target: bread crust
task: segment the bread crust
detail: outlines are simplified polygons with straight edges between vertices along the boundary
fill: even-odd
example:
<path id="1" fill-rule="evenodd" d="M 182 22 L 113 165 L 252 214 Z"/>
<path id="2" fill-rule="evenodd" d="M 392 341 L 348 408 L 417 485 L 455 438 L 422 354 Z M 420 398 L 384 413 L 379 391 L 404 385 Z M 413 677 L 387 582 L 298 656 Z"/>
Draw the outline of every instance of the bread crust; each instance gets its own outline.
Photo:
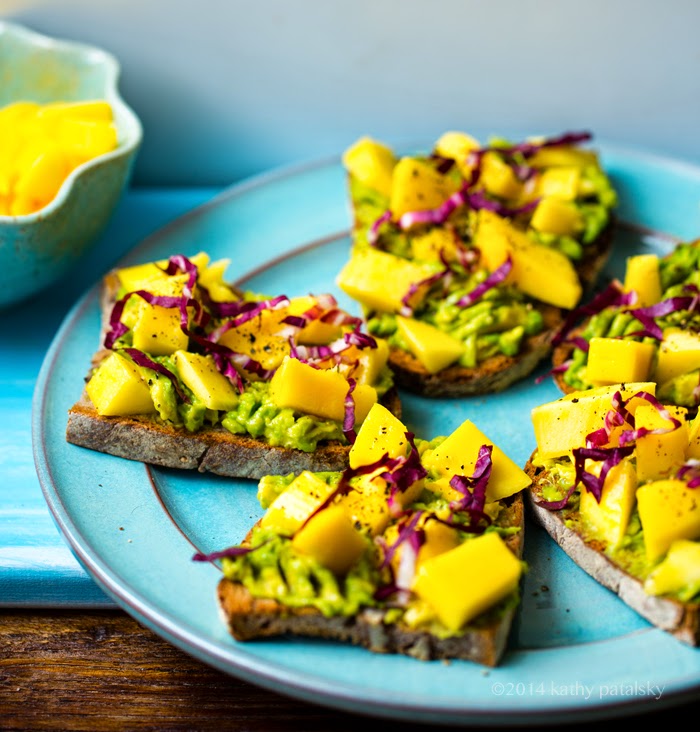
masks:
<path id="1" fill-rule="evenodd" d="M 549 510 L 538 503 L 538 487 L 547 471 L 534 465 L 531 457 L 524 469 L 534 482 L 527 492 L 528 506 L 537 521 L 576 564 L 605 587 L 617 594 L 626 604 L 651 623 L 686 644 L 694 647 L 700 645 L 700 603 L 694 602 L 685 603 L 675 599 L 649 595 L 644 590 L 642 581 L 627 572 L 605 553 L 600 542 L 588 540 L 566 525 L 563 511 Z"/>
<path id="2" fill-rule="evenodd" d="M 233 434 L 220 426 L 208 427 L 192 433 L 181 427 L 176 427 L 159 422 L 144 415 L 109 417 L 99 415 L 84 391 L 79 401 L 70 408 L 66 430 L 66 439 L 70 443 L 96 451 L 132 460 L 169 468 L 192 469 L 228 477 L 258 479 L 273 474 L 283 475 L 309 470 L 314 472 L 343 470 L 347 465 L 350 446 L 335 441 L 320 445 L 311 453 L 297 449 L 272 446 L 261 439 Z M 396 388 L 386 394 L 382 402 L 396 417 L 401 417 L 401 403 Z"/>
<path id="3" fill-rule="evenodd" d="M 285 635 L 315 637 L 355 644 L 377 653 L 395 653 L 411 656 L 419 660 L 454 659 L 467 660 L 491 667 L 497 666 L 505 651 L 516 608 L 510 607 L 488 615 L 469 627 L 459 636 L 440 638 L 424 630 L 416 630 L 400 624 L 384 624 L 382 609 L 368 608 L 351 617 L 338 616 L 327 617 L 314 607 L 290 608 L 273 599 L 256 598 L 240 583 L 223 577 L 217 585 L 217 599 L 223 616 L 233 637 L 240 642 Z M 519 527 L 520 531 L 509 536 L 505 542 L 518 558 L 522 558 L 524 538 L 524 499 L 520 493 L 505 501 L 505 509 L 499 517 L 499 525 Z"/>

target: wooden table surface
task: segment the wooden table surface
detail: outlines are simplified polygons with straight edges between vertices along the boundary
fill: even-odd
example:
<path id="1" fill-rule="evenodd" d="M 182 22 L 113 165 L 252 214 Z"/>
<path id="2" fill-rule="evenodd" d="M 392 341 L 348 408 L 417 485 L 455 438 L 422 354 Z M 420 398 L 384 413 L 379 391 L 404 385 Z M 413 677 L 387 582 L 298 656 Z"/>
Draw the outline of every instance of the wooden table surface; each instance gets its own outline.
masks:
<path id="1" fill-rule="evenodd" d="M 353 731 L 373 721 L 389 732 L 419 732 L 436 726 L 363 716 L 361 708 L 356 715 L 277 695 L 202 664 L 160 638 L 121 610 L 5 610 L 0 611 L 0 730 L 76 730 L 90 732 L 94 730 L 236 730 L 256 732 L 266 730 Z M 668 727 L 681 724 L 688 714 L 697 719 L 700 701 L 681 704 L 651 703 L 623 719 L 633 724 L 642 718 Z M 590 722 L 567 725 L 573 729 L 590 730 Z M 487 727 L 467 727 L 475 731 Z M 522 729 L 533 729 L 524 722 Z"/>

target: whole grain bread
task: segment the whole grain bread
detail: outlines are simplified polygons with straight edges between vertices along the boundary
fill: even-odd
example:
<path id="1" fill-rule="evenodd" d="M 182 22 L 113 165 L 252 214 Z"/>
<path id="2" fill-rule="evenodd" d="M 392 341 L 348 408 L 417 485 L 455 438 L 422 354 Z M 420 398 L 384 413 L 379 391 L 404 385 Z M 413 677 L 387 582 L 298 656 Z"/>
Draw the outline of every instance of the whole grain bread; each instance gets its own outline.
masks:
<path id="1" fill-rule="evenodd" d="M 510 630 L 516 610 L 514 605 L 487 612 L 456 636 L 441 638 L 425 630 L 411 628 L 400 623 L 384 623 L 384 609 L 368 608 L 351 617 L 341 616 L 327 617 L 313 607 L 290 608 L 275 600 L 254 597 L 243 584 L 224 577 L 218 582 L 217 595 L 220 608 L 232 635 L 237 641 L 248 641 L 276 636 L 287 635 L 323 638 L 362 646 L 374 652 L 404 654 L 423 661 L 439 659 L 463 659 L 491 667 L 497 666 L 506 649 Z M 524 501 L 521 492 L 505 500 L 498 522 L 502 527 L 517 527 L 521 529 L 505 538 L 507 546 L 518 558 L 522 558 L 524 538 Z"/>
<path id="2" fill-rule="evenodd" d="M 69 411 L 65 437 L 69 443 L 114 456 L 170 468 L 194 469 L 229 477 L 259 479 L 266 475 L 297 473 L 304 470 L 317 471 L 341 471 L 347 466 L 350 446 L 336 441 L 322 443 L 312 452 L 270 445 L 262 439 L 232 434 L 220 426 L 208 427 L 192 433 L 181 427 L 172 426 L 155 420 L 146 415 L 107 417 L 99 415 L 85 392 Z M 401 417 L 401 404 L 397 389 L 391 389 L 381 401 L 396 416 Z"/>
<path id="3" fill-rule="evenodd" d="M 227 477 L 259 479 L 266 475 L 297 473 L 305 470 L 316 471 L 339 471 L 347 467 L 350 446 L 337 441 L 321 442 L 313 452 L 270 445 L 263 439 L 233 434 L 219 425 L 190 432 L 183 427 L 170 425 L 146 415 L 108 417 L 99 415 L 84 388 L 79 399 L 69 410 L 65 437 L 69 443 L 96 451 L 127 459 L 170 468 L 194 469 Z M 104 277 L 100 293 L 100 343 L 104 343 L 105 335 L 110 327 L 110 317 L 120 284 L 116 272 L 112 271 Z M 401 402 L 398 390 L 394 387 L 383 395 L 381 403 L 397 416 L 401 418 Z M 86 379 L 110 351 L 100 347 L 93 355 Z M 231 286 L 232 291 L 242 294 L 239 288 Z"/>
<path id="4" fill-rule="evenodd" d="M 539 502 L 542 482 L 546 475 L 546 469 L 534 466 L 531 457 L 524 469 L 534 482 L 527 492 L 528 505 L 536 520 L 576 564 L 601 584 L 619 596 L 622 601 L 655 626 L 667 632 L 685 644 L 697 647 L 700 643 L 700 602 L 682 602 L 673 598 L 649 595 L 644 590 L 643 583 L 624 569 L 605 553 L 602 543 L 592 540 L 587 540 L 567 525 L 564 511 L 545 508 Z"/>

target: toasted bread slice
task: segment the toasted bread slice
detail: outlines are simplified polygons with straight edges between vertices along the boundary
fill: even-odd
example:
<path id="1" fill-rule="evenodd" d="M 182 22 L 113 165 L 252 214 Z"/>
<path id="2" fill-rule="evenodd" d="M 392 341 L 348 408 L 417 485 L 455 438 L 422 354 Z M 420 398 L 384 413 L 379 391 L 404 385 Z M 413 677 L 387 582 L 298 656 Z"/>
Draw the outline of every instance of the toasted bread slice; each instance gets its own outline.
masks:
<path id="1" fill-rule="evenodd" d="M 265 438 L 231 433 L 219 423 L 212 426 L 208 421 L 199 429 L 191 431 L 180 425 L 160 418 L 155 413 L 106 415 L 99 412 L 85 387 L 80 397 L 69 409 L 65 439 L 72 444 L 119 457 L 170 468 L 193 469 L 225 476 L 258 479 L 265 475 L 296 473 L 304 470 L 321 471 L 338 471 L 346 467 L 350 445 L 340 439 L 320 440 L 313 451 L 270 444 Z M 121 286 L 120 271 L 114 270 L 104 277 L 100 294 L 101 317 L 100 344 L 104 342 L 113 325 L 113 311 Z M 379 401 L 398 417 L 402 414 L 399 391 L 392 385 Z M 115 351 L 101 346 L 93 355 L 86 379 L 86 385 L 99 365 Z M 236 299 L 243 299 L 243 291 L 216 278 L 213 285 Z M 196 260 L 201 271 L 207 272 L 209 257 L 201 252 L 188 265 Z M 153 268 L 153 262 L 126 270 L 133 281 L 144 268 Z M 223 273 L 222 262 L 211 264 L 219 279 Z M 253 331 L 250 342 L 259 345 L 266 342 Z M 145 288 L 137 278 L 134 291 Z M 165 263 L 158 263 L 162 270 Z"/>
<path id="2" fill-rule="evenodd" d="M 665 631 L 685 644 L 697 647 L 700 643 L 700 602 L 682 602 L 672 597 L 654 596 L 645 592 L 643 579 L 632 574 L 615 561 L 614 556 L 605 552 L 605 545 L 601 542 L 584 536 L 571 527 L 576 524 L 566 523 L 576 511 L 570 508 L 552 510 L 541 505 L 543 485 L 547 477 L 546 469 L 535 466 L 531 457 L 524 469 L 534 482 L 527 493 L 528 506 L 537 521 L 576 564 L 601 584 L 619 596 L 622 601 L 655 626 Z"/>
<path id="3" fill-rule="evenodd" d="M 369 138 L 359 139 L 344 155 L 351 209 L 354 252 L 372 245 L 420 266 L 439 261 L 451 270 L 452 290 L 445 284 L 441 294 L 432 283 L 427 298 L 431 305 L 417 304 L 417 318 L 464 342 L 465 353 L 474 347 L 466 340 L 505 332 L 513 325 L 491 321 L 467 329 L 465 322 L 440 310 L 434 302 L 456 302 L 455 292 L 469 282 L 469 269 L 494 273 L 506 257 L 505 251 L 520 253 L 507 282 L 524 293 L 531 308 L 542 313 L 544 323 L 539 332 L 523 338 L 517 351 L 499 346 L 496 355 L 479 356 L 479 360 L 456 357 L 451 364 L 436 372 L 417 346 L 389 339 L 391 347 L 390 363 L 398 385 L 419 394 L 434 397 L 455 397 L 498 392 L 529 375 L 543 359 L 550 357 L 553 339 L 579 294 L 587 295 L 597 282 L 611 252 L 616 224 L 614 192 L 594 152 L 575 149 L 577 135 L 512 147 L 479 148 L 477 141 L 462 133 L 448 132 L 437 141 L 430 156 L 399 158 L 389 148 Z M 339 285 L 363 304 L 370 323 L 378 321 L 377 332 L 390 332 L 386 314 L 399 312 L 397 298 L 384 298 L 385 309 L 375 293 L 340 279 Z M 494 227 L 478 241 L 479 215 L 498 216 L 512 224 L 519 240 L 500 252 L 501 242 L 492 247 Z M 555 270 L 556 294 L 552 294 L 547 280 L 522 274 L 539 257 Z M 544 209 L 538 213 L 540 201 L 580 221 L 567 231 L 558 215 L 547 221 Z M 515 164 L 521 154 L 530 174 L 527 184 L 517 178 L 523 174 Z M 591 230 L 581 222 L 593 208 L 600 217 Z M 478 346 L 480 353 L 494 354 L 491 341 Z M 562 296 L 563 282 L 571 282 L 571 298 Z M 527 263 L 522 259 L 525 245 L 529 253 Z M 514 302 L 504 294 L 503 303 Z M 571 181 L 588 178 L 586 184 Z"/>
<path id="4" fill-rule="evenodd" d="M 497 666 L 506 650 L 509 634 L 517 608 L 513 606 L 500 607 L 487 612 L 461 630 L 459 634 L 443 638 L 424 630 L 411 628 L 403 624 L 384 621 L 388 608 L 366 608 L 354 616 L 325 616 L 314 607 L 290 608 L 273 599 L 256 598 L 239 582 L 224 578 L 218 582 L 217 594 L 218 601 L 231 633 L 236 640 L 245 641 L 287 635 L 321 638 L 363 646 L 373 652 L 405 654 L 420 660 L 461 659 L 492 667 Z M 518 558 L 522 558 L 524 539 L 524 502 L 521 492 L 505 500 L 506 506 L 499 518 L 500 526 L 520 529 L 506 539 L 507 546 Z"/>
<path id="5" fill-rule="evenodd" d="M 306 470 L 317 471 L 337 471 L 346 468 L 350 446 L 335 441 L 320 445 L 312 452 L 270 445 L 262 439 L 232 434 L 222 427 L 217 426 L 192 432 L 139 415 L 132 416 L 108 417 L 100 416 L 84 392 L 79 401 L 70 408 L 65 437 L 72 444 L 119 457 L 169 468 L 193 469 L 228 477 L 259 479 L 265 475 L 296 473 Z M 382 401 L 396 416 L 401 416 L 401 404 L 397 390 L 393 388 Z"/>

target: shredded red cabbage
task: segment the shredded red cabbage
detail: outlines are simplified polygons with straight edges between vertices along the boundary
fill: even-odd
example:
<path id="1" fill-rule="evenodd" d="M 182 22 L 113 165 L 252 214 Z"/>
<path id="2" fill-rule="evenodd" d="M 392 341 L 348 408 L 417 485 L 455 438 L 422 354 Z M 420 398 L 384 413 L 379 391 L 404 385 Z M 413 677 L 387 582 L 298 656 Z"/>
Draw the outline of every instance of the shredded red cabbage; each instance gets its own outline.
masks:
<path id="1" fill-rule="evenodd" d="M 513 265 L 511 256 L 509 254 L 503 264 L 496 269 L 480 284 L 469 293 L 458 300 L 456 305 L 460 307 L 466 307 L 471 305 L 477 300 L 483 296 L 486 292 L 504 281 L 510 273 Z"/>
<path id="2" fill-rule="evenodd" d="M 656 322 L 656 319 L 678 311 L 687 311 L 690 313 L 697 311 L 700 299 L 697 295 L 691 297 L 687 296 L 672 297 L 648 307 L 635 309 L 630 311 L 633 316 L 642 323 L 643 329 L 630 335 L 655 338 L 659 341 L 663 339 L 663 332 Z"/>
<path id="3" fill-rule="evenodd" d="M 391 221 L 392 216 L 390 210 L 386 210 L 379 218 L 374 221 L 369 230 L 367 235 L 368 243 L 372 246 L 376 246 L 379 236 L 379 230 L 382 225 L 383 224 Z"/>
<path id="4" fill-rule="evenodd" d="M 685 481 L 688 488 L 694 489 L 695 488 L 700 487 L 700 460 L 694 459 L 690 459 L 680 467 L 676 475 L 677 479 Z"/>
<path id="5" fill-rule="evenodd" d="M 348 389 L 344 401 L 343 433 L 350 444 L 354 444 L 356 437 L 356 433 L 354 428 L 355 422 L 355 402 L 352 395 L 356 385 L 356 380 L 351 377 L 348 380 Z"/>
<path id="6" fill-rule="evenodd" d="M 219 559 L 226 558 L 233 558 L 245 555 L 266 545 L 271 540 L 267 540 L 256 546 L 248 546 L 236 545 L 223 550 L 217 551 L 207 554 L 197 552 L 192 557 L 192 561 L 204 562 L 205 561 L 212 562 Z"/>
<path id="7" fill-rule="evenodd" d="M 121 350 L 129 355 L 129 356 L 137 366 L 149 368 L 166 377 L 171 381 L 176 392 L 182 401 L 186 403 L 190 403 L 189 397 L 182 389 L 176 376 L 168 369 L 163 365 L 153 360 L 143 352 L 137 349 L 128 347 Z"/>
<path id="8" fill-rule="evenodd" d="M 399 314 L 406 317 L 411 317 L 414 311 L 409 302 L 413 296 L 420 288 L 425 287 L 429 288 L 437 282 L 443 279 L 447 283 L 452 273 L 451 267 L 448 265 L 446 268 L 424 279 L 410 285 L 408 290 L 401 300 L 402 304 Z"/>
<path id="9" fill-rule="evenodd" d="M 492 522 L 484 511 L 486 491 L 492 468 L 492 445 L 482 445 L 479 450 L 478 456 L 472 476 L 453 475 L 449 485 L 463 495 L 462 499 L 450 502 L 450 509 L 455 512 L 467 512 L 470 517 L 470 526 L 460 526 L 463 530 L 478 533 L 483 532 L 485 526 Z"/>

